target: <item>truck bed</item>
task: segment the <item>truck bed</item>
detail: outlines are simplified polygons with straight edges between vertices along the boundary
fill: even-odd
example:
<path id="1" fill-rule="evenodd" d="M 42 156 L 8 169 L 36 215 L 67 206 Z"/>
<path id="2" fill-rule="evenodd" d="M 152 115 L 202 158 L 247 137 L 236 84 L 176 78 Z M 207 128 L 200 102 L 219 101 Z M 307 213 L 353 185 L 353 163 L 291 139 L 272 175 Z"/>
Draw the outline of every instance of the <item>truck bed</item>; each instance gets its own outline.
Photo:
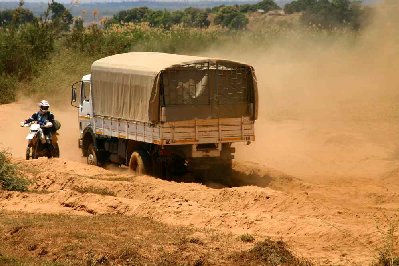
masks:
<path id="1" fill-rule="evenodd" d="M 152 124 L 143 122 L 131 121 L 99 116 L 96 116 L 92 119 L 94 132 L 99 135 L 128 139 L 144 142 L 162 145 L 179 145 L 188 144 L 240 142 L 255 141 L 254 130 L 254 121 L 247 117 L 198 120 L 188 120 L 184 121 L 168 122 L 157 124 Z"/>

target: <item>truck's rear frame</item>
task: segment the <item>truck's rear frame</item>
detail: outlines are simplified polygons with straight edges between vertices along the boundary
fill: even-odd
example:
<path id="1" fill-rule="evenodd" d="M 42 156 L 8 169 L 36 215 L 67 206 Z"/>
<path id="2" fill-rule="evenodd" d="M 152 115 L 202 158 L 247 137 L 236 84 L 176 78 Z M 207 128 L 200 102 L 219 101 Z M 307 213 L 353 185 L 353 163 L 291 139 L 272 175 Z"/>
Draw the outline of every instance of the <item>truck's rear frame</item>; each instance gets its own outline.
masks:
<path id="1" fill-rule="evenodd" d="M 203 120 L 195 120 L 171 122 L 156 124 L 134 121 L 116 119 L 96 116 L 93 120 L 93 129 L 95 134 L 108 136 L 162 145 L 172 145 L 191 144 L 212 143 L 243 142 L 254 141 L 254 122 L 245 117 L 237 118 L 227 118 Z"/>

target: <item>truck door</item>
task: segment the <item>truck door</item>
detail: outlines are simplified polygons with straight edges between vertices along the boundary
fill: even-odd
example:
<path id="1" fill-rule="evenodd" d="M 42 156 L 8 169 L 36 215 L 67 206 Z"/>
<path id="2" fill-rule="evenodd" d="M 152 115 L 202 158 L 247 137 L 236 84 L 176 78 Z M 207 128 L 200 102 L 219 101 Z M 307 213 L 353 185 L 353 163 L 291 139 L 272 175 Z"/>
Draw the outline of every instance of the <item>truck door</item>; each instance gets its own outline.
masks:
<path id="1" fill-rule="evenodd" d="M 85 128 L 90 124 L 90 120 L 93 116 L 93 110 L 92 105 L 90 75 L 88 75 L 83 77 L 82 81 L 77 82 L 72 85 L 72 94 L 71 105 L 78 108 L 78 113 L 80 132 L 82 133 L 84 128 Z"/>
<path id="2" fill-rule="evenodd" d="M 90 80 L 84 80 L 81 82 L 80 95 L 79 116 L 80 128 L 82 132 L 84 128 L 85 128 L 90 124 L 90 120 L 93 116 L 92 104 L 91 97 L 91 85 Z"/>

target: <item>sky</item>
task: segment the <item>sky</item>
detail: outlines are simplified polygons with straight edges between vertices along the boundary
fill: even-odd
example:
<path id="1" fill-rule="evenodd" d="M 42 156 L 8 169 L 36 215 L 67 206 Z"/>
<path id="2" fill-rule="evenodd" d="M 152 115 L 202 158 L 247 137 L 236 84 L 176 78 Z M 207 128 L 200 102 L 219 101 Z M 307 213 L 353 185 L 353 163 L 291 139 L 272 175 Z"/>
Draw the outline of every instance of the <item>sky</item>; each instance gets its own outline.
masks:
<path id="1" fill-rule="evenodd" d="M 148 2 L 180 2 L 184 3 L 197 2 L 214 2 L 213 0 L 148 0 Z M 120 0 L 81 0 L 78 2 L 83 3 L 94 3 L 99 2 L 103 3 L 122 2 L 139 2 L 136 0 L 137 1 L 131 0 L 124 0 L 126 1 Z M 283 6 L 287 3 L 292 1 L 294 0 L 275 0 L 275 1 L 278 5 Z M 45 1 L 47 0 L 23 0 L 26 2 L 46 3 L 50 1 L 51 0 Z M 231 2 L 241 2 L 239 1 L 246 2 L 258 2 L 262 0 L 234 0 Z M 368 4 L 380 1 L 382 0 L 360 0 L 363 2 Z M 16 0 L 0 0 L 0 4 L 2 2 L 13 2 L 17 3 L 20 1 Z M 66 3 L 70 3 L 73 1 L 71 0 L 59 0 L 57 2 Z M 215 2 L 222 2 L 225 0 L 216 0 Z M 224 1 L 229 3 L 229 0 Z"/>
<path id="2" fill-rule="evenodd" d="M 129 0 L 124 0 L 126 1 L 120 0 L 80 0 L 81 3 L 92 3 L 99 2 L 103 3 L 106 2 L 110 3 L 115 2 L 137 2 L 139 1 Z M 198 1 L 205 2 L 215 2 L 212 0 L 148 0 L 148 2 L 200 2 Z M 36 3 L 42 2 L 46 3 L 50 1 L 42 0 L 23 0 L 26 2 L 38 2 Z M 291 1 L 292 0 L 276 0 L 274 1 L 278 4 L 284 4 Z M 249 2 L 253 1 L 254 2 L 258 2 L 262 0 L 234 0 L 234 2 L 238 2 L 242 1 L 245 2 Z M 20 1 L 16 0 L 0 0 L 0 2 L 13 2 L 17 3 Z M 57 2 L 65 3 L 69 3 L 72 1 L 70 0 L 59 0 Z M 222 2 L 225 0 L 216 0 L 216 2 Z M 224 1 L 229 3 L 229 0 Z"/>

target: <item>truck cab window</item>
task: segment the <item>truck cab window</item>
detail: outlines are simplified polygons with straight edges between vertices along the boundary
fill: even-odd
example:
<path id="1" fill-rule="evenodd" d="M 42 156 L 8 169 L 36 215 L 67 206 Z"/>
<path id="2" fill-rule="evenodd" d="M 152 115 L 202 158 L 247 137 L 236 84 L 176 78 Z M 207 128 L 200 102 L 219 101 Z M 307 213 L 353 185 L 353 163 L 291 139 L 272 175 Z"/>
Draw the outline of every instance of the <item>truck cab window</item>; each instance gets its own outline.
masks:
<path id="1" fill-rule="evenodd" d="M 90 82 L 86 81 L 85 81 L 83 82 L 82 83 L 82 90 L 81 94 L 82 104 L 83 102 L 84 101 L 89 101 L 90 93 L 91 85 L 90 87 Z"/>

